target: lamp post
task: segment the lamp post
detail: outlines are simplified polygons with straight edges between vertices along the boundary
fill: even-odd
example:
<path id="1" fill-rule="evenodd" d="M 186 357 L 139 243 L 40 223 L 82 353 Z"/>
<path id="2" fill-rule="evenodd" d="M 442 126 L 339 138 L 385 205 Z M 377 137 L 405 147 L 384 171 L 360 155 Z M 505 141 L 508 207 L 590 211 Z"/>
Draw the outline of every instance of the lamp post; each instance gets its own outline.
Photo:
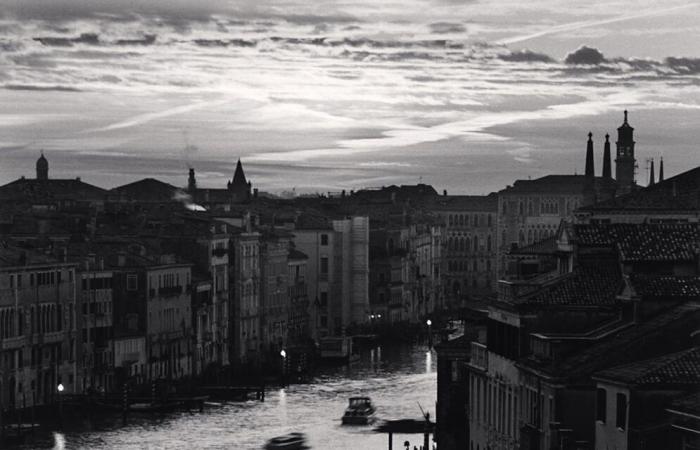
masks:
<path id="1" fill-rule="evenodd" d="M 429 349 L 432 349 L 432 336 L 431 329 L 432 321 L 429 319 L 427 319 L 426 324 L 428 328 L 428 341 Z"/>
<path id="2" fill-rule="evenodd" d="M 57 386 L 58 395 L 59 409 L 59 422 L 62 428 L 63 424 L 63 413 L 62 398 L 62 394 L 64 390 L 64 387 L 62 383 L 59 383 Z"/>
<path id="3" fill-rule="evenodd" d="M 282 383 L 283 387 L 286 387 L 287 383 L 286 382 L 286 367 L 287 363 L 286 359 L 287 357 L 287 353 L 285 349 L 280 350 L 280 355 L 282 359 Z"/>

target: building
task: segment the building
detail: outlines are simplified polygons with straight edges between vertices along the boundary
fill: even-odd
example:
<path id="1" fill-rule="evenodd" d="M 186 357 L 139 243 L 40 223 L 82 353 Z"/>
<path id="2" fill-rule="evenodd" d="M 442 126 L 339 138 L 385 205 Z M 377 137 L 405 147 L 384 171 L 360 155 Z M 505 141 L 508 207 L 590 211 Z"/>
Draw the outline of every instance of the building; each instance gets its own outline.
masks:
<path id="1" fill-rule="evenodd" d="M 253 231 L 248 222 L 246 229 L 236 231 L 232 230 L 231 241 L 229 245 L 229 276 L 232 310 L 231 319 L 232 323 L 231 330 L 232 336 L 230 340 L 231 349 L 230 354 L 232 364 L 240 371 L 259 368 L 262 348 L 261 329 L 261 236 L 259 232 Z"/>
<path id="2" fill-rule="evenodd" d="M 438 197 L 432 202 L 431 210 L 440 216 L 445 228 L 443 239 L 444 247 L 444 282 L 450 299 L 458 307 L 471 298 L 479 298 L 494 292 L 497 279 L 496 275 L 498 198 L 494 193 L 487 196 L 470 196 L 448 195 Z"/>
<path id="3" fill-rule="evenodd" d="M 100 211 L 104 206 L 108 191 L 93 185 L 83 182 L 80 177 L 73 179 L 61 179 L 49 178 L 49 165 L 48 161 L 42 152 L 36 164 L 36 178 L 33 179 L 22 177 L 0 187 L 0 201 L 6 204 L 22 204 L 27 205 L 36 210 L 66 211 L 78 208 L 93 208 Z"/>
<path id="4" fill-rule="evenodd" d="M 79 337 L 76 318 L 78 308 L 75 265 L 44 255 L 2 243 L 0 250 L 0 340 L 1 344 L 0 371 L 0 403 L 4 412 L 35 405 L 48 405 L 57 402 L 58 386 L 62 385 L 67 393 L 77 393 L 81 392 L 76 356 L 76 347 Z"/>
<path id="5" fill-rule="evenodd" d="M 602 371 L 594 375 L 593 379 L 597 381 L 596 397 L 595 450 L 606 450 L 612 447 L 621 450 L 632 450 L 654 448 L 668 448 L 671 437 L 666 408 L 671 407 L 674 400 L 696 393 L 700 382 L 700 347 L 694 347 L 683 351 L 618 366 Z"/>

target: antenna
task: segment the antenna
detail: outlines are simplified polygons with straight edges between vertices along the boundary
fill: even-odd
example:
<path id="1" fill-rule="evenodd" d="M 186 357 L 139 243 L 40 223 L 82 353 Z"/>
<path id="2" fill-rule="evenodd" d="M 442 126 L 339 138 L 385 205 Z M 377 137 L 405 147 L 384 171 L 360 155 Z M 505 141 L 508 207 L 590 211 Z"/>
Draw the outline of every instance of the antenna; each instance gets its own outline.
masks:
<path id="1" fill-rule="evenodd" d="M 429 414 L 425 412 L 419 402 L 417 402 L 418 405 L 424 418 L 427 420 L 429 420 Z"/>

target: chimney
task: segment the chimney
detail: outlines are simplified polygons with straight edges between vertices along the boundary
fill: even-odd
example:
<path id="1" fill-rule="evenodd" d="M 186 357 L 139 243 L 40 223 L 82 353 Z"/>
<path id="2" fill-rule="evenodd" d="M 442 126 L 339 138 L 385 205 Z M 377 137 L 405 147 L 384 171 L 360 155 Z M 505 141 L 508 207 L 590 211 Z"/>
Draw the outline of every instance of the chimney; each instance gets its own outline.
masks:
<path id="1" fill-rule="evenodd" d="M 602 174 L 603 178 L 612 178 L 611 171 L 611 154 L 609 138 L 609 134 L 606 134 L 605 137 L 604 151 L 603 160 L 603 170 Z"/>
<path id="2" fill-rule="evenodd" d="M 660 182 L 664 181 L 664 177 L 663 162 L 663 157 L 660 158 L 659 177 L 659 182 Z"/>
<path id="3" fill-rule="evenodd" d="M 585 177 L 594 177 L 594 162 L 593 151 L 592 132 L 589 132 L 588 137 L 586 156 L 585 171 Z"/>
<path id="4" fill-rule="evenodd" d="M 651 159 L 650 174 L 648 186 L 653 186 L 655 183 L 655 179 L 654 162 L 653 158 Z"/>
<path id="5" fill-rule="evenodd" d="M 447 190 L 445 188 L 443 191 L 443 196 L 447 196 L 448 194 Z"/>

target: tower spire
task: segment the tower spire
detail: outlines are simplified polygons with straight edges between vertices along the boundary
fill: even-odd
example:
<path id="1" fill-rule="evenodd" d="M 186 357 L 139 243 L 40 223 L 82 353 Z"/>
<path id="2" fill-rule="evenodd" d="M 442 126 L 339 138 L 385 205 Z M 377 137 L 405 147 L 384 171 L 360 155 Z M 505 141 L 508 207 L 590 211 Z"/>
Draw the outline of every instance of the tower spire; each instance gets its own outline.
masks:
<path id="1" fill-rule="evenodd" d="M 188 187 L 188 191 L 192 194 L 197 189 L 196 182 L 195 172 L 194 168 L 189 167 Z"/>
<path id="2" fill-rule="evenodd" d="M 654 164 L 654 160 L 655 159 L 651 158 L 650 173 L 649 184 L 647 185 L 652 186 L 655 184 L 655 177 Z"/>
<path id="3" fill-rule="evenodd" d="M 628 113 L 625 109 L 623 124 L 617 128 L 618 136 L 616 144 L 617 148 L 616 155 L 616 167 L 617 195 L 628 193 L 635 187 L 635 170 L 636 166 L 634 132 L 634 128 L 629 125 L 628 120 Z"/>
<path id="4" fill-rule="evenodd" d="M 659 182 L 662 182 L 664 179 L 663 160 L 663 157 L 660 158 L 659 177 Z"/>
<path id="5" fill-rule="evenodd" d="M 594 177 L 594 162 L 593 151 L 592 132 L 589 132 L 588 137 L 586 157 L 585 174 L 586 177 Z"/>
<path id="6" fill-rule="evenodd" d="M 609 138 L 609 134 L 606 133 L 605 138 L 604 150 L 603 161 L 603 170 L 602 174 L 603 178 L 612 178 L 611 171 L 611 152 Z"/>

